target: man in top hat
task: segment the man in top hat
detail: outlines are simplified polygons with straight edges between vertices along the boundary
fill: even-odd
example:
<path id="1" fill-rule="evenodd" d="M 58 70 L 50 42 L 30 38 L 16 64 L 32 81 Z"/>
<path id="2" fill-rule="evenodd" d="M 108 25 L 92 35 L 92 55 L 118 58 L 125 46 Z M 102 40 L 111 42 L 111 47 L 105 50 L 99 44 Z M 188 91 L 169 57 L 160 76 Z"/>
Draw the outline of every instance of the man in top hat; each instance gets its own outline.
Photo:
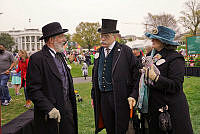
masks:
<path id="1" fill-rule="evenodd" d="M 131 48 L 125 45 L 120 44 L 116 40 L 117 35 L 119 32 L 116 28 L 117 20 L 106 19 L 102 19 L 102 27 L 98 31 L 101 35 L 101 46 L 95 56 L 95 60 L 93 69 L 92 82 L 93 84 L 91 94 L 92 99 L 92 103 L 94 107 L 95 117 L 95 126 L 96 128 L 95 133 L 99 132 L 105 128 L 108 134 L 125 134 L 127 130 L 129 121 L 130 110 L 135 106 L 138 95 L 138 76 L 139 72 L 136 63 L 136 58 L 133 54 Z"/>
<path id="2" fill-rule="evenodd" d="M 57 22 L 53 22 L 44 26 L 42 29 L 43 35 L 40 40 L 44 39 L 45 43 L 46 43 L 42 49 L 42 50 L 32 55 L 31 55 L 27 71 L 27 78 L 26 76 L 27 84 L 27 91 L 30 98 L 34 104 L 34 117 L 37 134 L 78 134 L 77 115 L 77 110 L 73 84 L 72 77 L 70 73 L 70 69 L 68 67 L 63 54 L 63 45 L 66 41 L 64 33 L 68 31 L 68 29 L 62 29 L 61 25 Z"/>

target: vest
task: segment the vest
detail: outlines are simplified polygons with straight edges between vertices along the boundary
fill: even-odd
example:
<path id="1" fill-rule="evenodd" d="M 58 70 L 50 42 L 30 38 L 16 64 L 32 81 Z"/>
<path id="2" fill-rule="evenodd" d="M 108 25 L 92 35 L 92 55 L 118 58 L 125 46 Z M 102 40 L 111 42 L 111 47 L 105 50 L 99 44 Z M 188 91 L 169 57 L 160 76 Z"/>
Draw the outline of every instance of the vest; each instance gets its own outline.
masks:
<path id="1" fill-rule="evenodd" d="M 108 57 L 105 57 L 104 50 L 103 48 L 101 49 L 99 62 L 98 71 L 98 76 L 99 88 L 101 92 L 108 92 L 113 90 L 112 81 L 112 67 L 113 55 L 115 47 L 116 46 L 114 46 L 110 53 L 106 56 Z"/>
<path id="2" fill-rule="evenodd" d="M 68 101 L 69 97 L 68 98 L 69 94 L 68 91 L 69 93 L 69 85 L 67 72 L 64 66 L 61 62 L 58 61 L 58 59 L 54 58 L 54 60 L 58 69 L 60 73 L 63 86 L 64 100 L 67 101 Z"/>

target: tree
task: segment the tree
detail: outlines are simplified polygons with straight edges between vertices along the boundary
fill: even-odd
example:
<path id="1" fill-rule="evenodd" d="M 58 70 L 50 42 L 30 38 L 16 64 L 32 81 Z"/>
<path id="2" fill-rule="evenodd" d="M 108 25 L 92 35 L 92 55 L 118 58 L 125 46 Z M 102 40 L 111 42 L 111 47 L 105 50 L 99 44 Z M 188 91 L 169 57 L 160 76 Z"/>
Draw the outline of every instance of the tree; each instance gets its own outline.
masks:
<path id="1" fill-rule="evenodd" d="M 121 34 L 118 33 L 116 37 L 116 41 L 117 41 L 121 44 L 126 44 L 127 42 L 125 39 L 121 38 Z"/>
<path id="2" fill-rule="evenodd" d="M 100 26 L 100 25 L 101 24 L 97 23 L 81 22 L 76 28 L 76 32 L 77 33 L 73 34 L 72 40 L 76 42 L 82 46 L 84 48 L 88 48 L 90 50 L 93 46 L 98 45 L 99 45 L 100 41 L 100 35 L 101 34 L 97 33 L 97 31 Z"/>
<path id="3" fill-rule="evenodd" d="M 72 35 L 68 33 L 69 34 L 65 34 L 65 36 L 68 42 L 72 41 L 71 40 Z"/>
<path id="4" fill-rule="evenodd" d="M 144 23 L 146 31 L 144 32 L 150 32 L 155 28 L 158 26 L 165 26 L 170 28 L 174 30 L 175 31 L 177 32 L 175 33 L 179 33 L 179 29 L 177 23 L 177 21 L 173 15 L 164 13 L 158 15 L 154 15 L 150 13 L 149 12 L 147 17 L 145 17 L 145 23 Z"/>
<path id="5" fill-rule="evenodd" d="M 10 51 L 12 50 L 12 46 L 15 45 L 14 38 L 12 37 L 7 33 L 1 33 L 0 36 L 0 44 L 3 44 L 6 49 Z"/>
<path id="6" fill-rule="evenodd" d="M 185 2 L 185 10 L 181 11 L 182 16 L 179 19 L 180 22 L 186 30 L 189 30 L 191 34 L 196 35 L 200 24 L 200 1 L 198 0 L 193 0 Z"/>

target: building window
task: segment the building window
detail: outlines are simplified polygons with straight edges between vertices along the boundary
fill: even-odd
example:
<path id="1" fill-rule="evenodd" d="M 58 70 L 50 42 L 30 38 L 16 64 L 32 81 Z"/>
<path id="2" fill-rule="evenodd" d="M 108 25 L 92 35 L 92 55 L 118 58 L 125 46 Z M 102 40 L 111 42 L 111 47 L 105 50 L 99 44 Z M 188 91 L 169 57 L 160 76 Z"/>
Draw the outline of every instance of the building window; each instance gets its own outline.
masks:
<path id="1" fill-rule="evenodd" d="M 40 44 L 38 42 L 37 46 L 37 50 L 40 50 Z"/>
<path id="2" fill-rule="evenodd" d="M 22 38 L 22 42 L 25 42 L 25 40 L 23 36 Z"/>
<path id="3" fill-rule="evenodd" d="M 41 37 L 39 36 L 37 36 L 37 42 L 40 42 L 39 38 Z"/>
<path id="4" fill-rule="evenodd" d="M 23 42 L 22 47 L 22 49 L 25 50 L 25 44 Z"/>
<path id="5" fill-rule="evenodd" d="M 26 36 L 26 42 L 30 42 L 30 37 L 28 36 Z"/>
<path id="6" fill-rule="evenodd" d="M 35 36 L 31 36 L 31 42 L 35 42 Z"/>
<path id="7" fill-rule="evenodd" d="M 31 44 L 32 48 L 32 51 L 35 51 L 34 45 L 36 44 Z"/>
<path id="8" fill-rule="evenodd" d="M 26 44 L 27 48 L 27 49 L 25 50 L 30 51 L 30 45 L 28 44 Z"/>

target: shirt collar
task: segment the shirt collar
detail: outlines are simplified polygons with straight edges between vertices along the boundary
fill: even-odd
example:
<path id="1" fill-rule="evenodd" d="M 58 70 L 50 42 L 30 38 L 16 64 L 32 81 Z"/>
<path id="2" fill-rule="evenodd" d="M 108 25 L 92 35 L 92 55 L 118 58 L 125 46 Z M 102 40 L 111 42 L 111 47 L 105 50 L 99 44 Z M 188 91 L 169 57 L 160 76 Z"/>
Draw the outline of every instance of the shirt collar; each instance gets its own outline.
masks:
<path id="1" fill-rule="evenodd" d="M 108 48 L 110 49 L 108 50 L 112 50 L 116 42 L 115 40 Z M 104 47 L 104 49 L 105 49 L 105 48 Z"/>
<path id="2" fill-rule="evenodd" d="M 53 57 L 55 57 L 56 51 L 52 48 L 49 47 L 50 50 L 49 51 Z M 52 50 L 52 51 L 51 52 L 51 50 Z"/>

